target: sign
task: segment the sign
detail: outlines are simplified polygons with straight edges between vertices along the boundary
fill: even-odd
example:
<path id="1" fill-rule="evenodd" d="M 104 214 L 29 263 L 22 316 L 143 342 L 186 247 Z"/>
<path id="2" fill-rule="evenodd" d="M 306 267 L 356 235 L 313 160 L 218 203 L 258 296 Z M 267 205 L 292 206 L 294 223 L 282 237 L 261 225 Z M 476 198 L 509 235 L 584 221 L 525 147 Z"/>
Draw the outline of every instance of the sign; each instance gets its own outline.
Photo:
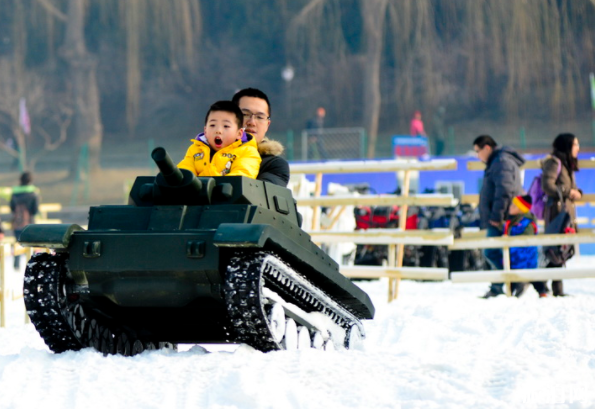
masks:
<path id="1" fill-rule="evenodd" d="M 395 157 L 413 157 L 418 158 L 429 154 L 428 139 L 427 137 L 415 137 L 404 135 L 396 135 L 392 137 L 393 155 Z"/>

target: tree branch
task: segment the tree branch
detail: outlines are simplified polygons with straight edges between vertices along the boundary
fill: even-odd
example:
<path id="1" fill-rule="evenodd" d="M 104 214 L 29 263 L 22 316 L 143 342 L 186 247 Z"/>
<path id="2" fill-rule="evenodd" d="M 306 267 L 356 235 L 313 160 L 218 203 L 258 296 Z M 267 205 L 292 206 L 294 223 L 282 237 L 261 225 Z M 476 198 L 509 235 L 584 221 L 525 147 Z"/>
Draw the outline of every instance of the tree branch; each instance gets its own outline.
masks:
<path id="1" fill-rule="evenodd" d="M 67 21 L 67 17 L 64 13 L 54 6 L 51 2 L 51 0 L 37 0 L 37 2 L 45 8 L 48 13 L 49 13 L 58 19 L 62 21 Z"/>

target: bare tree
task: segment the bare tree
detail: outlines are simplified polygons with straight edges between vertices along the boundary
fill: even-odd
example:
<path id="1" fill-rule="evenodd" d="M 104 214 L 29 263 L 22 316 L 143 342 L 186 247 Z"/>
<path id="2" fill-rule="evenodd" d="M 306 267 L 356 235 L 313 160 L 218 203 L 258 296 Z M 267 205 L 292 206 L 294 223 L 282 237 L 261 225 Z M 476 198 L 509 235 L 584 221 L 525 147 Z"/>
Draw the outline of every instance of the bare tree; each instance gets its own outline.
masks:
<path id="1" fill-rule="evenodd" d="M 366 41 L 364 79 L 363 77 L 364 89 L 363 107 L 365 126 L 368 131 L 368 141 L 367 154 L 368 158 L 374 158 L 377 138 L 378 134 L 378 126 L 381 109 L 381 86 L 380 81 L 382 53 L 384 44 L 383 40 L 384 30 L 384 25 L 388 0 L 366 0 L 361 2 Z"/>
<path id="2" fill-rule="evenodd" d="M 9 133 L 8 136 L 14 140 L 17 144 L 8 144 L 8 139 L 0 140 L 0 148 L 14 158 L 19 160 L 22 168 L 33 171 L 38 160 L 59 147 L 66 141 L 66 134 L 72 118 L 72 109 L 68 106 L 69 98 L 61 96 L 59 103 L 50 101 L 44 97 L 47 79 L 42 76 L 29 71 L 20 72 L 17 76 L 15 72 L 15 60 L 1 59 L 0 64 L 0 122 Z M 23 130 L 19 118 L 19 103 L 22 98 L 26 98 L 28 110 L 32 119 L 30 135 L 26 135 Z M 35 150 L 29 148 L 35 146 Z"/>

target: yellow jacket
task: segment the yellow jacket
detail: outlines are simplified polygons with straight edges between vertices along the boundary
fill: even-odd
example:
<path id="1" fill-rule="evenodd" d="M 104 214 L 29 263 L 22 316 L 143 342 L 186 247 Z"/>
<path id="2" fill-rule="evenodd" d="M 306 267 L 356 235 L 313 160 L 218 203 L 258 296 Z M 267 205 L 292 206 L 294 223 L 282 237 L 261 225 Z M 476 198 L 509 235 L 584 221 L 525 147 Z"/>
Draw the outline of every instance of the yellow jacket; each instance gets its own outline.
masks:
<path id="1" fill-rule="evenodd" d="M 197 176 L 246 176 L 255 179 L 259 172 L 261 158 L 258 152 L 256 140 L 252 134 L 245 133 L 241 140 L 238 140 L 232 144 L 215 152 L 211 160 L 211 150 L 202 132 L 195 139 L 191 140 L 193 143 L 188 149 L 184 158 L 177 166 L 180 168 L 189 170 Z"/>

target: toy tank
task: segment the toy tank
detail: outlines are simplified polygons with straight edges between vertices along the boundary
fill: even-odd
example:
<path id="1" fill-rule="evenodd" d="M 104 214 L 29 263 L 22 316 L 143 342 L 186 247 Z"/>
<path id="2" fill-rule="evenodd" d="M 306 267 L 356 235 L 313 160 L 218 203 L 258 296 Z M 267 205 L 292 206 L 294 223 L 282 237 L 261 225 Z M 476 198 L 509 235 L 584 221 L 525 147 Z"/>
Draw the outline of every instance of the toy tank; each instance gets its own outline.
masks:
<path id="1" fill-rule="evenodd" d="M 238 176 L 209 178 L 197 178 L 189 171 L 176 168 L 163 148 L 156 148 L 151 154 L 160 171 L 156 177 L 138 176 L 130 192 L 129 205 L 105 205 L 90 207 L 87 231 L 76 224 L 30 225 L 22 233 L 19 240 L 22 245 L 51 248 L 53 252 L 35 254 L 27 265 L 24 282 L 25 307 L 33 324 L 51 350 L 57 352 L 92 347 L 106 354 L 134 355 L 146 349 L 175 348 L 178 343 L 246 343 L 261 351 L 312 347 L 324 349 L 352 348 L 365 337 L 361 319 L 373 319 L 374 307 L 368 295 L 341 274 L 336 263 L 319 248 L 301 228 L 295 202 L 289 190 L 269 183 Z"/>

